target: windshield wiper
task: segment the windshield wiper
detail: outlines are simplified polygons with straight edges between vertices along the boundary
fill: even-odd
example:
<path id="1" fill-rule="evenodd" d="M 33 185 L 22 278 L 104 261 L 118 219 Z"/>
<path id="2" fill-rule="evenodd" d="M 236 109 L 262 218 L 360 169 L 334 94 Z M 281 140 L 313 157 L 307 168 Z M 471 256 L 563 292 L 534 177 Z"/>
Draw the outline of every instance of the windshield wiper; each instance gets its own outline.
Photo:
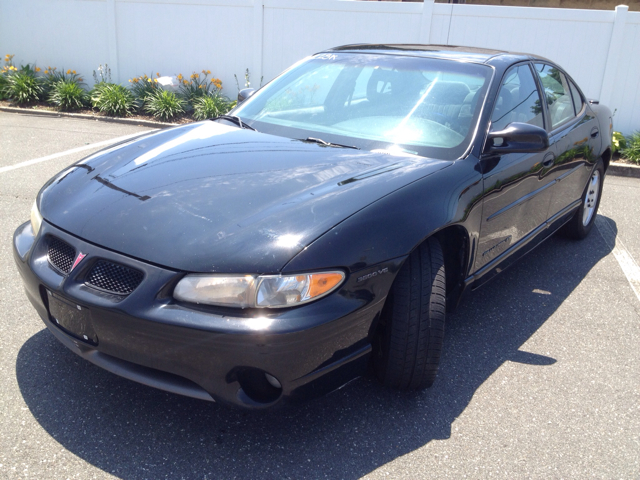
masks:
<path id="1" fill-rule="evenodd" d="M 323 146 L 332 147 L 342 148 L 359 149 L 358 147 L 349 145 L 345 145 L 334 143 L 328 142 L 324 140 L 317 138 L 312 137 L 308 137 L 305 139 L 299 139 L 300 141 L 312 143 L 316 143 Z"/>
<path id="2" fill-rule="evenodd" d="M 236 124 L 237 125 L 241 128 L 244 129 L 249 129 L 257 132 L 257 130 L 251 126 L 246 123 L 242 121 L 240 117 L 233 115 L 221 115 L 217 117 L 212 119 L 213 120 L 226 120 Z"/>

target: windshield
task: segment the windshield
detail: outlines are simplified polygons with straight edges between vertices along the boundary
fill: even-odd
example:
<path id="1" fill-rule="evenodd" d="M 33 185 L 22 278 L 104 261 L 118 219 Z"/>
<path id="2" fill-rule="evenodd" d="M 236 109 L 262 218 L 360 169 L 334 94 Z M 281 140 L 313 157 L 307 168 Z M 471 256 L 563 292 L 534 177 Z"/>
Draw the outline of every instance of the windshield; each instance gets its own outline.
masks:
<path id="1" fill-rule="evenodd" d="M 285 72 L 231 112 L 261 132 L 298 139 L 316 137 L 328 142 L 355 146 L 366 150 L 398 148 L 413 154 L 452 160 L 461 156 L 466 150 L 473 134 L 492 72 L 488 66 L 447 60 L 402 56 L 367 54 L 326 53 L 317 55 Z"/>

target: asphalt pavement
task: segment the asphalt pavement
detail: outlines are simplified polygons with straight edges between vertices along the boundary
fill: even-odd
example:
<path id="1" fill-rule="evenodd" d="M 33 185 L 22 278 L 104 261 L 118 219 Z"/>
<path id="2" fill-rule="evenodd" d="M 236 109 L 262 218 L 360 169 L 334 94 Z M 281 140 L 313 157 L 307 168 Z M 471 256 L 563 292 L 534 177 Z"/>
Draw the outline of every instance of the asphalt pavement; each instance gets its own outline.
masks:
<path id="1" fill-rule="evenodd" d="M 355 478 L 607 478 L 640 479 L 640 300 L 627 278 L 640 261 L 640 179 L 607 176 L 597 228 L 581 243 L 555 236 L 489 284 L 468 296 L 456 313 L 448 317 L 444 354 L 438 379 L 431 389 L 417 393 L 400 393 L 383 388 L 370 377 L 361 378 L 324 398 L 267 412 L 247 412 L 162 392 L 118 377 L 89 364 L 58 343 L 46 329 L 24 295 L 21 280 L 13 262 L 11 246 L 14 229 L 29 218 L 29 210 L 41 185 L 59 170 L 100 148 L 92 145 L 149 129 L 70 118 L 48 118 L 0 112 L 0 449 L 0 478 L 74 479 Z M 77 152 L 21 166 L 22 162 L 44 158 L 73 149 Z"/>

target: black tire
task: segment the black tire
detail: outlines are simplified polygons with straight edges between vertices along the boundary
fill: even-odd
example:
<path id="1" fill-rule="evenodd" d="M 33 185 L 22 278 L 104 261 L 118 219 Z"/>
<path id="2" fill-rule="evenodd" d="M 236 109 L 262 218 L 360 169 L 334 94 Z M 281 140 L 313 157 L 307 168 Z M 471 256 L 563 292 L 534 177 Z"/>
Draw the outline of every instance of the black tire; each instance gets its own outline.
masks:
<path id="1" fill-rule="evenodd" d="M 402 390 L 416 390 L 431 387 L 437 374 L 444 335 L 446 304 L 446 289 L 444 259 L 441 246 L 437 239 L 431 237 L 412 253 L 406 261 L 396 277 L 383 310 L 374 353 L 374 369 L 379 380 L 386 386 Z"/>
<path id="2" fill-rule="evenodd" d="M 581 205 L 569 222 L 561 228 L 560 233 L 566 237 L 578 240 L 584 239 L 589 233 L 593 227 L 602 195 L 604 175 L 604 165 L 602 159 L 599 159 L 595 167 L 592 172 L 581 198 Z M 593 192 L 594 180 L 598 183 L 597 197 L 590 202 L 588 197 L 590 192 Z M 589 212 L 585 213 L 590 204 L 594 206 L 593 211 L 585 224 L 585 217 L 589 217 Z"/>

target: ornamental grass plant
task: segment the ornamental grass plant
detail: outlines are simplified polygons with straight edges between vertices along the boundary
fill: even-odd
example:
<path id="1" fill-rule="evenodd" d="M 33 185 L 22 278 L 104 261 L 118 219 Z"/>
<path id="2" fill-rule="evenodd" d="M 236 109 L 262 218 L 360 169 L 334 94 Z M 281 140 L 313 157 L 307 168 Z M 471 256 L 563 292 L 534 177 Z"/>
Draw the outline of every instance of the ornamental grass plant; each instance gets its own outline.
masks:
<path id="1" fill-rule="evenodd" d="M 43 89 L 35 75 L 35 71 L 30 68 L 20 68 L 12 67 L 10 72 L 6 77 L 6 82 L 3 91 L 5 96 L 19 105 L 23 105 L 35 102 L 41 99 L 43 93 Z"/>
<path id="2" fill-rule="evenodd" d="M 193 102 L 194 111 L 193 115 L 196 120 L 204 120 L 217 117 L 226 113 L 234 107 L 236 102 L 232 102 L 227 98 L 219 94 L 197 97 Z"/>
<path id="3" fill-rule="evenodd" d="M 58 71 L 56 67 L 49 66 L 44 69 L 43 76 L 39 78 L 43 91 L 42 96 L 46 99 L 50 98 L 50 96 L 56 84 L 60 82 L 71 83 L 75 83 L 79 85 L 83 84 L 84 79 L 74 70 L 69 69 L 65 72 L 64 70 Z M 37 68 L 37 72 L 41 71 Z"/>
<path id="4" fill-rule="evenodd" d="M 222 83 L 220 79 L 214 77 L 209 80 L 208 77 L 212 72 L 209 70 L 202 70 L 201 74 L 194 72 L 188 79 L 184 78 L 182 74 L 177 75 L 177 79 L 180 84 L 179 90 L 181 95 L 187 102 L 195 107 L 195 100 L 202 97 L 213 96 L 219 94 L 222 88 Z"/>
<path id="5" fill-rule="evenodd" d="M 159 71 L 154 78 L 150 77 L 145 74 L 144 75 L 128 80 L 131 84 L 131 90 L 138 104 L 138 108 L 142 109 L 146 106 L 148 101 L 162 90 L 162 86 L 158 82 L 157 78 L 161 77 Z"/>
<path id="6" fill-rule="evenodd" d="M 8 85 L 8 76 L 12 73 L 13 69 L 13 64 L 12 60 L 14 55 L 7 54 L 4 58 L 4 64 L 0 71 L 0 101 L 9 97 L 6 92 L 6 88 Z"/>
<path id="7" fill-rule="evenodd" d="M 106 115 L 122 117 L 132 115 L 136 110 L 136 100 L 132 92 L 125 87 L 114 83 L 109 83 L 103 82 L 94 87 L 91 94 L 91 105 Z"/>
<path id="8" fill-rule="evenodd" d="M 640 131 L 637 131 L 632 134 L 626 138 L 626 145 L 624 148 L 620 149 L 620 153 L 624 158 L 632 163 L 640 165 Z"/>
<path id="9" fill-rule="evenodd" d="M 63 111 L 69 111 L 78 110 L 86 106 L 89 100 L 88 95 L 80 83 L 74 80 L 69 79 L 65 80 L 61 80 L 53 84 L 48 97 L 48 102 Z"/>
<path id="10" fill-rule="evenodd" d="M 147 98 L 146 103 L 144 107 L 144 111 L 163 121 L 168 121 L 184 113 L 187 105 L 185 101 L 174 93 L 164 90 L 160 90 Z"/>

